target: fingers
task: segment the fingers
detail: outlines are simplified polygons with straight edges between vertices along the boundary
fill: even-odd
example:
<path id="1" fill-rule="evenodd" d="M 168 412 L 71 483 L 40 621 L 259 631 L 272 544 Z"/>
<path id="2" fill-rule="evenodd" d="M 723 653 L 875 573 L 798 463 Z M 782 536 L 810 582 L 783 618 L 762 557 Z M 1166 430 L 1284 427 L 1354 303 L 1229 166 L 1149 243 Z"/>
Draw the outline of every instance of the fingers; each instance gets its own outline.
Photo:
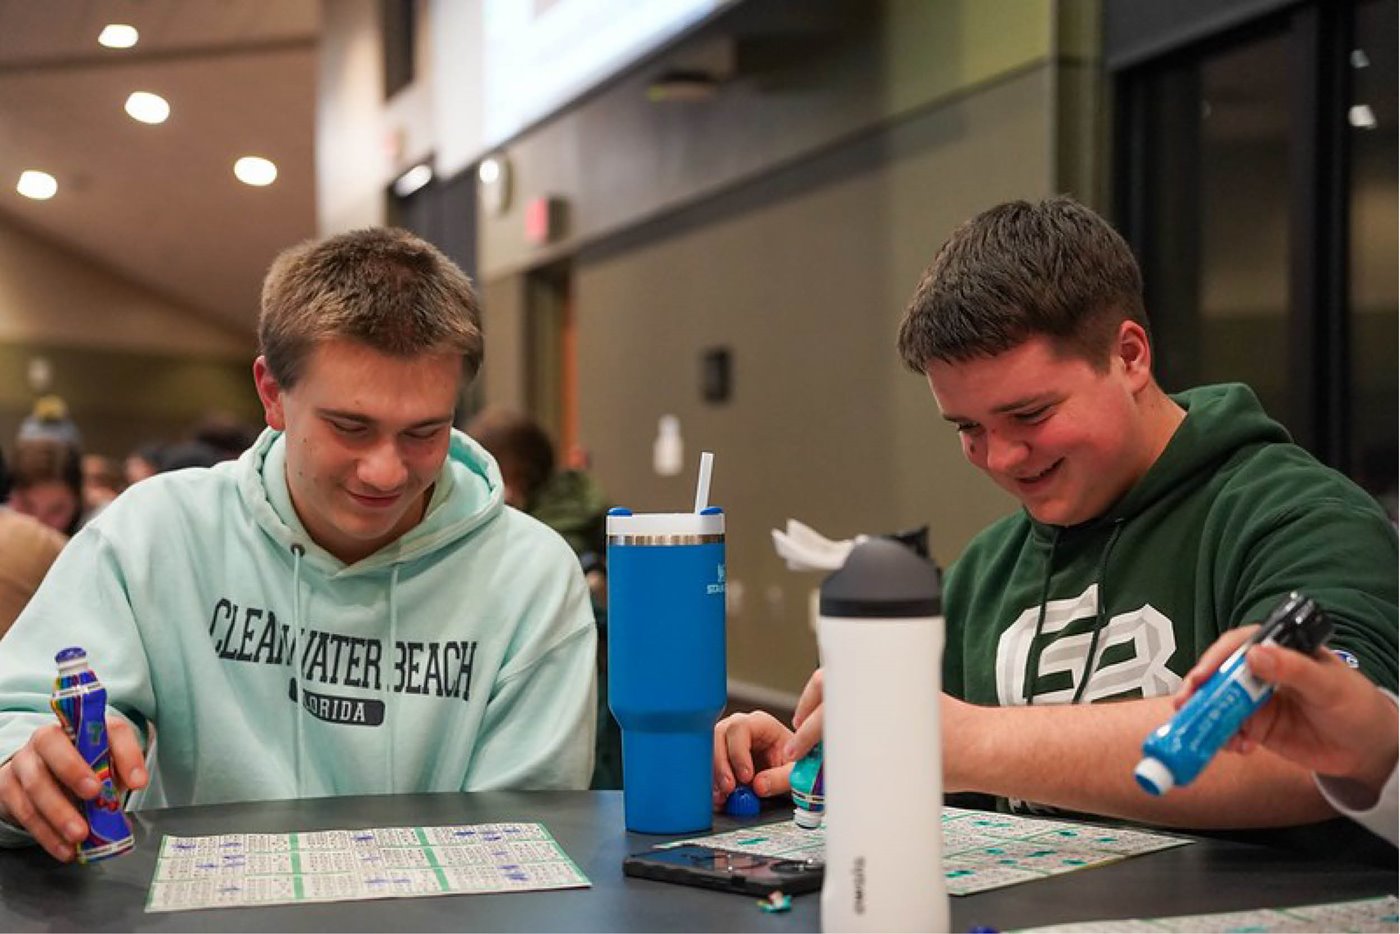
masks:
<path id="1" fill-rule="evenodd" d="M 801 728 L 804 723 L 814 710 L 819 708 L 823 699 L 823 669 L 817 668 L 806 684 L 799 698 L 793 721 L 794 727 Z"/>
<path id="2" fill-rule="evenodd" d="M 761 711 L 736 716 L 732 727 L 727 734 L 727 752 L 736 780 L 742 783 L 750 783 L 755 777 L 753 754 L 781 747 L 791 735 L 790 731 L 771 715 Z"/>
<path id="3" fill-rule="evenodd" d="M 784 764 L 765 769 L 757 773 L 752 782 L 753 790 L 761 797 L 768 797 L 790 792 L 790 774 L 794 763 L 789 762 Z"/>
<path id="4" fill-rule="evenodd" d="M 796 733 L 784 746 L 784 758 L 789 761 L 795 761 L 806 755 L 822 738 L 823 726 L 823 706 L 819 704 L 802 719 Z"/>
<path id="5" fill-rule="evenodd" d="M 12 820 L 30 832 L 44 849 L 56 858 L 65 861 L 73 858 L 73 846 L 85 839 L 88 833 L 87 825 L 70 795 L 88 799 L 95 797 L 100 788 L 95 776 L 57 724 L 40 728 L 0 771 L 0 800 Z"/>
<path id="6" fill-rule="evenodd" d="M 1250 625 L 1229 630 L 1223 634 L 1205 651 L 1185 677 L 1173 698 L 1174 705 L 1179 708 L 1220 666 L 1237 648 L 1251 636 L 1258 627 Z"/>
<path id="7" fill-rule="evenodd" d="M 1319 707 L 1332 706 L 1342 701 L 1349 692 L 1368 693 L 1375 689 L 1363 676 L 1352 670 L 1327 650 L 1311 656 L 1275 645 L 1261 645 L 1252 648 L 1247 657 L 1251 671 L 1261 679 L 1285 687 L 1307 705 Z"/>
<path id="8" fill-rule="evenodd" d="M 761 795 L 772 793 L 763 789 L 775 783 L 771 775 L 760 781 L 755 768 L 755 754 L 760 755 L 766 768 L 781 766 L 780 751 L 792 734 L 775 718 L 763 711 L 730 715 L 716 725 L 714 737 L 713 788 L 715 802 L 718 807 L 739 782 L 753 784 L 756 792 Z"/>
<path id="9" fill-rule="evenodd" d="M 125 719 L 110 715 L 107 720 L 111 761 L 114 775 L 120 787 L 127 790 L 137 790 L 145 787 L 148 781 L 148 775 L 144 765 L 144 754 L 135 731 Z"/>
<path id="10" fill-rule="evenodd" d="M 736 714 L 721 720 L 717 723 L 714 732 L 712 763 L 712 793 L 716 807 L 722 806 L 725 798 L 735 787 L 732 766 L 729 759 L 727 734 L 735 718 L 742 715 Z"/>
<path id="11" fill-rule="evenodd" d="M 15 768 L 15 759 L 11 758 L 4 766 L 0 766 L 0 804 L 7 820 L 26 829 L 40 846 L 54 858 L 62 862 L 70 862 L 75 856 L 74 846 L 42 815 L 36 810 L 24 790 Z"/>

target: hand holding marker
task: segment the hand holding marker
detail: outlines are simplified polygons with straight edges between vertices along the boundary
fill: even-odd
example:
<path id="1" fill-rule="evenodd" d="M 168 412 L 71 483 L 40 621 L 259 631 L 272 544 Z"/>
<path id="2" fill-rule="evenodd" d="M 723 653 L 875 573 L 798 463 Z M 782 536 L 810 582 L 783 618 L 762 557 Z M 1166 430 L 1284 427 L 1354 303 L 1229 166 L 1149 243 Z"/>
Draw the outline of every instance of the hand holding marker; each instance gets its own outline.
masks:
<path id="1" fill-rule="evenodd" d="M 1261 643 L 1273 643 L 1310 655 L 1331 635 L 1333 623 L 1314 601 L 1294 591 L 1280 603 L 1251 638 L 1239 647 L 1168 722 L 1151 734 L 1143 744 L 1143 758 L 1133 773 L 1139 784 L 1148 792 L 1158 796 L 1179 785 L 1184 786 L 1193 781 L 1242 724 L 1272 696 L 1274 686 L 1253 676 L 1244 658 L 1251 647 Z"/>

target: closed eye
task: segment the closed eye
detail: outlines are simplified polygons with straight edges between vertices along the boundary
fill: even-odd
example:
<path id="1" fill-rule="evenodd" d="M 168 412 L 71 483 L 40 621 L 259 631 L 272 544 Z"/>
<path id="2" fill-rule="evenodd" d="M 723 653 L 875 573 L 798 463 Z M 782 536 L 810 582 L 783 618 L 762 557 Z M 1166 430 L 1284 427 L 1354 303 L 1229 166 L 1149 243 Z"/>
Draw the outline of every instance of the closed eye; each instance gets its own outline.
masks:
<path id="1" fill-rule="evenodd" d="M 416 441 L 431 441 L 440 435 L 445 429 L 446 425 L 437 425 L 405 432 L 407 436 Z"/>
<path id="2" fill-rule="evenodd" d="M 328 424 L 339 434 L 348 437 L 360 437 L 367 431 L 366 426 L 353 422 L 349 422 L 333 419 L 327 419 Z"/>
<path id="3" fill-rule="evenodd" d="M 1024 424 L 1034 424 L 1044 420 L 1051 413 L 1051 407 L 1047 405 L 1028 411 L 1014 413 L 1013 418 L 1018 422 Z"/>

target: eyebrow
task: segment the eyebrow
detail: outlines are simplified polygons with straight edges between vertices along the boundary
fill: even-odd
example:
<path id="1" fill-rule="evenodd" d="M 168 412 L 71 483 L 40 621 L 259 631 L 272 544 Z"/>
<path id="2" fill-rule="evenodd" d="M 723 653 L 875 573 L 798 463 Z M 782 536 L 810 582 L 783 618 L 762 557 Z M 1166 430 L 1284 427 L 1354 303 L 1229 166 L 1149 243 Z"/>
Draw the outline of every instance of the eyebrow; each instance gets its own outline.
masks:
<path id="1" fill-rule="evenodd" d="M 1055 399 L 1055 393 L 1044 392 L 1031 395 L 996 406 L 992 410 L 992 414 L 1003 414 L 1033 406 L 1051 404 Z M 973 422 L 973 419 L 954 413 L 942 413 L 942 418 L 950 423 Z"/>
<path id="2" fill-rule="evenodd" d="M 1025 397 L 993 408 L 993 413 L 1002 414 L 1033 406 L 1046 404 L 1053 399 L 1054 393 L 1043 392 Z"/>
<path id="3" fill-rule="evenodd" d="M 375 425 L 376 421 L 358 413 L 328 408 L 317 408 L 316 413 L 322 417 L 343 420 L 366 425 Z M 453 420 L 453 414 L 448 414 L 422 420 L 409 425 L 403 430 L 412 430 L 430 427 L 434 427 L 445 424 L 451 424 Z"/>

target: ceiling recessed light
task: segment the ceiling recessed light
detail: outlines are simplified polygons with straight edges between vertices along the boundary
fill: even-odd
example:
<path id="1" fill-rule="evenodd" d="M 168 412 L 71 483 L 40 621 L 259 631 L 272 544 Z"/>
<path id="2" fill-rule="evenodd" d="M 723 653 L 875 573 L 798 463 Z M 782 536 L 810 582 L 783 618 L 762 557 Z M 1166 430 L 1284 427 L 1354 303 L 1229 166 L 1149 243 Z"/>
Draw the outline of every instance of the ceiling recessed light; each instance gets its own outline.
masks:
<path id="1" fill-rule="evenodd" d="M 131 93 L 125 104 L 125 111 L 134 119 L 147 124 L 162 124 L 170 115 L 170 106 L 165 99 L 153 93 L 141 91 Z"/>
<path id="2" fill-rule="evenodd" d="M 26 197 L 36 200 L 46 200 L 53 197 L 57 190 L 57 182 L 53 176 L 45 172 L 37 170 L 24 170 L 21 174 L 16 187 L 17 192 Z"/>
<path id="3" fill-rule="evenodd" d="M 246 156 L 238 159 L 234 165 L 234 174 L 239 180 L 248 185 L 260 187 L 272 184 L 277 176 L 277 166 L 272 162 L 264 158 L 255 156 Z"/>
<path id="4" fill-rule="evenodd" d="M 99 43 L 105 47 L 117 49 L 124 49 L 133 47 L 138 42 L 139 34 L 135 27 L 124 24 L 108 24 L 103 29 L 98 38 Z"/>

